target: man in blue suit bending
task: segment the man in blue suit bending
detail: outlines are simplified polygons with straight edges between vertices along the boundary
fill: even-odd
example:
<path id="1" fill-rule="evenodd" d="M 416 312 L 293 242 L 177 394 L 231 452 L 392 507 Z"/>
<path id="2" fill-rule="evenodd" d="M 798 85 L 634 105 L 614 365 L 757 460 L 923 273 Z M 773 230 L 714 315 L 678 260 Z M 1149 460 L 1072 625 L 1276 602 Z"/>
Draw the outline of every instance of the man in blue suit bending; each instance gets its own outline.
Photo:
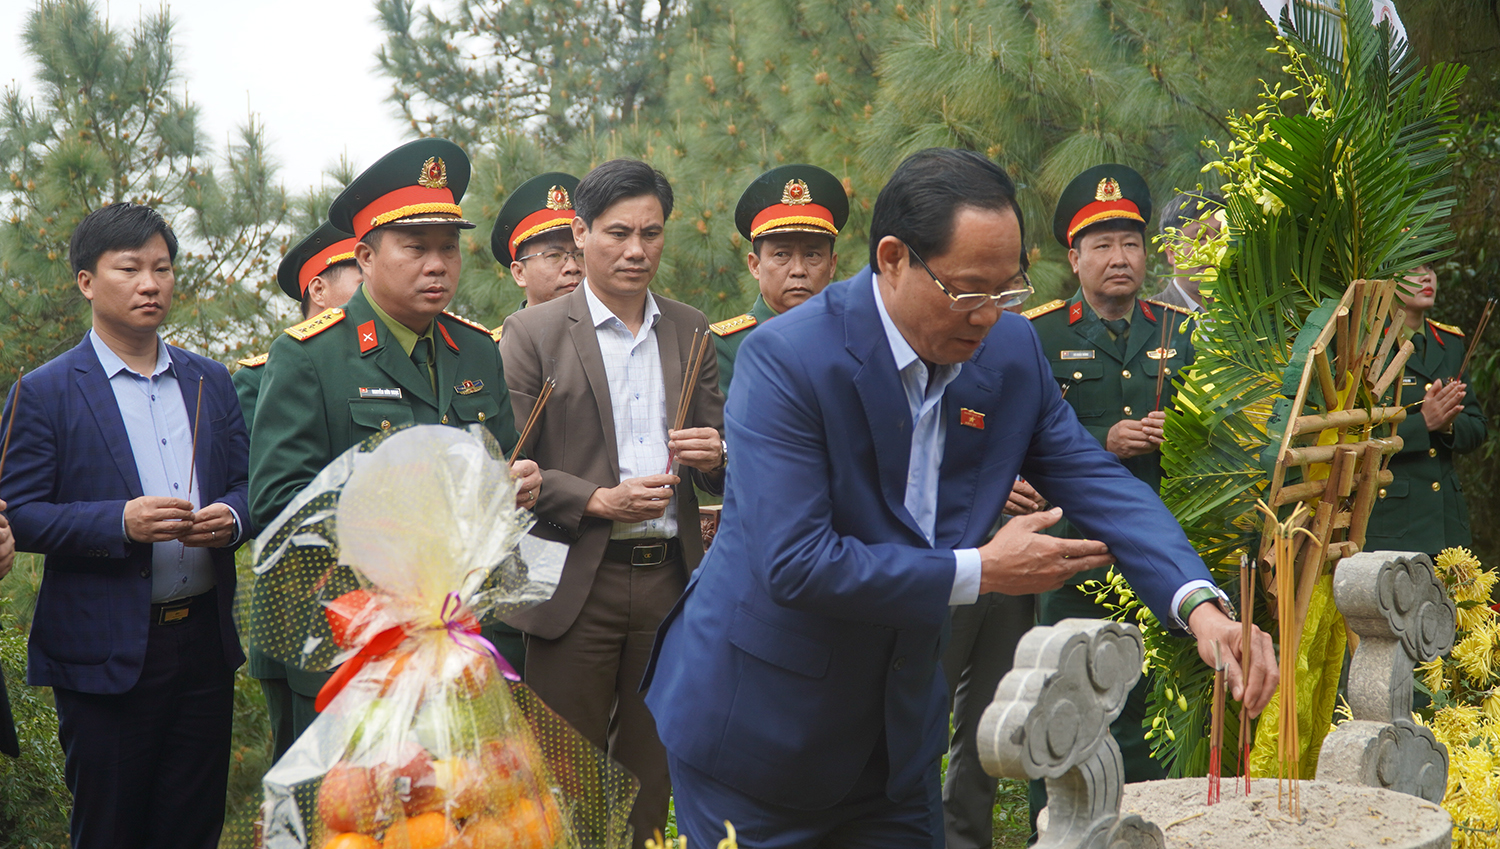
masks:
<path id="1" fill-rule="evenodd" d="M 233 702 L 233 670 L 244 661 L 230 613 L 235 592 L 234 549 L 248 537 L 248 438 L 236 394 L 224 366 L 165 343 L 157 332 L 171 307 L 177 239 L 160 215 L 148 207 L 120 202 L 89 214 L 73 233 L 69 254 L 80 290 L 91 306 L 92 325 L 80 344 L 28 375 L 6 404 L 5 419 L 14 418 L 13 440 L 0 488 L 19 549 L 46 554 L 29 643 L 27 683 L 54 688 L 67 785 L 73 797 L 70 834 L 73 847 L 216 847 L 224 818 Z"/>
<path id="2" fill-rule="evenodd" d="M 1013 185 L 1001 168 L 972 152 L 932 149 L 906 159 L 879 195 L 872 217 L 870 267 L 767 325 L 743 345 L 725 415 L 730 459 L 723 516 L 716 540 L 660 634 L 647 697 L 669 756 L 679 827 L 695 846 L 715 845 L 729 819 L 746 847 L 942 847 L 943 830 L 937 766 L 947 738 L 947 691 L 940 669 L 942 631 L 951 605 L 973 603 L 979 593 L 1031 594 L 1058 587 L 1075 572 L 1115 562 L 1160 620 L 1195 636 L 1206 660 L 1216 641 L 1240 658 L 1240 626 L 1228 616 L 1208 572 L 1161 501 L 1090 436 L 1061 397 L 1037 338 L 1025 319 L 1001 310 L 1030 292 L 1023 259 L 1023 225 Z M 1062 516 L 1058 509 L 1012 520 L 987 542 L 1018 473 L 1069 516 L 1090 539 L 1064 540 L 1037 533 Z M 1270 638 L 1257 630 L 1254 668 L 1229 667 L 1231 691 L 1258 713 L 1278 683 Z"/>

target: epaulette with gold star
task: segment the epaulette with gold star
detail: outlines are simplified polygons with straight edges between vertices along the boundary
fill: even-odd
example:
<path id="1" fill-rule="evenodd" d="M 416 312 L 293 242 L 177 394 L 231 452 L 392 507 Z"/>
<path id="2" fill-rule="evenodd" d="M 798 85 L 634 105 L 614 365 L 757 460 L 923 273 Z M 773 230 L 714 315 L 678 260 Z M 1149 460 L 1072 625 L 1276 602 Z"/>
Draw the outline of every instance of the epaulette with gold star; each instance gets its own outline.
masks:
<path id="1" fill-rule="evenodd" d="M 748 313 L 711 324 L 709 328 L 716 336 L 725 337 L 758 325 L 758 320 L 752 315 Z"/>
<path id="2" fill-rule="evenodd" d="M 446 310 L 442 313 L 457 322 L 487 335 L 492 335 L 490 328 Z"/>
<path id="3" fill-rule="evenodd" d="M 1194 311 L 1190 309 L 1174 304 L 1152 299 L 1141 299 L 1146 303 L 1166 309 L 1172 310 L 1185 315 L 1193 315 Z"/>
<path id="4" fill-rule="evenodd" d="M 490 333 L 491 338 L 497 343 L 501 340 L 503 332 L 503 325 L 501 325 L 492 330 Z"/>
<path id="5" fill-rule="evenodd" d="M 241 359 L 237 361 L 240 366 L 248 368 L 254 368 L 262 366 L 268 361 L 268 353 L 263 353 L 253 357 Z"/>
<path id="6" fill-rule="evenodd" d="M 299 341 L 305 341 L 320 333 L 343 320 L 345 313 L 341 308 L 333 308 L 298 324 L 286 329 L 286 333 Z"/>
<path id="7" fill-rule="evenodd" d="M 1059 299 L 1022 312 L 1021 315 L 1029 320 L 1053 312 L 1066 306 L 1067 301 Z"/>
<path id="8" fill-rule="evenodd" d="M 1451 325 L 1429 320 L 1433 326 L 1446 332 L 1461 337 L 1465 335 L 1463 330 L 1456 326 Z"/>

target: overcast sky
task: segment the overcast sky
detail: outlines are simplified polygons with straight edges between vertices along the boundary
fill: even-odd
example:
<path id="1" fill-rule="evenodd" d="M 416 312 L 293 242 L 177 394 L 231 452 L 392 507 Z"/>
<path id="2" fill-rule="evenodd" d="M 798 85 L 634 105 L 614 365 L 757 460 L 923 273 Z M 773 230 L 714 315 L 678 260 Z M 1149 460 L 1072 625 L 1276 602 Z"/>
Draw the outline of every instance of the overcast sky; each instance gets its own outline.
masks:
<path id="1" fill-rule="evenodd" d="M 384 39 L 375 18 L 374 0 L 174 0 L 169 7 L 177 23 L 176 38 L 180 68 L 190 98 L 202 108 L 203 125 L 217 155 L 252 111 L 264 122 L 271 151 L 287 190 L 297 194 L 325 181 L 321 173 L 346 152 L 360 169 L 408 138 L 392 107 L 382 100 L 390 87 L 374 58 Z M 10 0 L 0 5 L 0 86 L 21 85 L 23 92 L 35 92 L 34 69 L 23 48 L 21 32 L 33 4 L 30 0 Z M 129 31 L 144 10 L 159 9 L 160 0 L 95 0 L 116 29 Z"/>

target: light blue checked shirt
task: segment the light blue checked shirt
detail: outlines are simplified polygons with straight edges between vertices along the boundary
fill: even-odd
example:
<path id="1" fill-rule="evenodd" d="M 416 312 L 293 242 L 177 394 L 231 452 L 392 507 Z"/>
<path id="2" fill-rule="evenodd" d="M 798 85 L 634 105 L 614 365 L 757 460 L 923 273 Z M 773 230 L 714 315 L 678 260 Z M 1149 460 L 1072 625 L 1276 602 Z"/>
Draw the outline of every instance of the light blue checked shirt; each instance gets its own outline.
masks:
<path id="1" fill-rule="evenodd" d="M 625 325 L 595 294 L 585 279 L 585 295 L 601 352 L 609 388 L 614 425 L 620 480 L 665 473 L 669 459 L 667 440 L 668 427 L 662 367 L 655 328 L 661 313 L 649 291 L 646 296 L 644 320 L 638 332 L 633 335 Z M 635 523 L 614 522 L 611 533 L 611 539 L 670 538 L 678 535 L 675 494 L 662 517 Z"/>

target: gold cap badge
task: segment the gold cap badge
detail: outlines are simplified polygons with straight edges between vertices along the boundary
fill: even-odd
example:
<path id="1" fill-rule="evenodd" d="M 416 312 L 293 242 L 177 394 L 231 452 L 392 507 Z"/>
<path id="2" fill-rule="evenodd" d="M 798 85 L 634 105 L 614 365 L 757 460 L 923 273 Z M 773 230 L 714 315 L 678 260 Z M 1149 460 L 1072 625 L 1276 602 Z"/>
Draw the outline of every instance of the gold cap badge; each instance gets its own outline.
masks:
<path id="1" fill-rule="evenodd" d="M 553 210 L 563 210 L 574 209 L 568 193 L 566 189 L 557 185 L 553 185 L 548 191 L 547 195 L 546 208 Z"/>
<path id="2" fill-rule="evenodd" d="M 1098 201 L 1118 201 L 1123 199 L 1118 182 L 1113 178 L 1108 177 L 1101 179 L 1097 187 L 1095 198 Z"/>
<path id="3" fill-rule="evenodd" d="M 430 189 L 439 189 L 447 187 L 447 174 L 446 165 L 442 157 L 430 157 L 423 163 L 418 180 L 418 185 Z"/>
<path id="4" fill-rule="evenodd" d="M 787 205 L 803 205 L 811 203 L 810 191 L 806 182 L 800 179 L 792 179 L 785 185 L 781 199 L 781 203 Z"/>

